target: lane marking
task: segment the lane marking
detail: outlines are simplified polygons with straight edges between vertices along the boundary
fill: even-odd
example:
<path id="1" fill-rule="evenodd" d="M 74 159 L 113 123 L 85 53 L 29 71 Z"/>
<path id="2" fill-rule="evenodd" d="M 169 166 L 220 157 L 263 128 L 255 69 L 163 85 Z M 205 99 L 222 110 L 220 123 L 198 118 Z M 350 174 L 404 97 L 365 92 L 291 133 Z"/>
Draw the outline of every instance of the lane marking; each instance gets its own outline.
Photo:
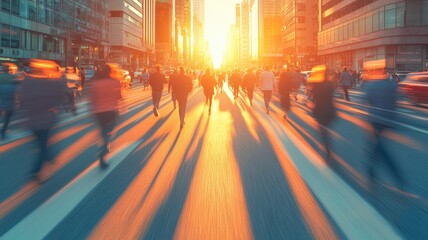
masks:
<path id="1" fill-rule="evenodd" d="M 5 240 L 24 239 L 42 239 L 48 235 L 91 191 L 98 185 L 118 166 L 141 144 L 144 142 L 144 138 L 139 141 L 125 145 L 113 155 L 107 159 L 109 166 L 107 169 L 103 170 L 99 169 L 98 160 L 68 184 L 39 207 L 2 236 L 1 239 Z"/>

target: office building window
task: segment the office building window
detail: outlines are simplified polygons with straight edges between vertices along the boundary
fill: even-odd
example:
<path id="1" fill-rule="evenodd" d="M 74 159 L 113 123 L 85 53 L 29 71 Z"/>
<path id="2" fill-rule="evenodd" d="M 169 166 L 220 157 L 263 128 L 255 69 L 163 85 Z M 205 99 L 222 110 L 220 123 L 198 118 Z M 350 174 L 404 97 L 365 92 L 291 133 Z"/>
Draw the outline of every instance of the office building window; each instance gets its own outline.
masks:
<path id="1" fill-rule="evenodd" d="M 20 0 L 15 0 L 11 1 L 11 13 L 19 16 L 20 12 Z"/>
<path id="2" fill-rule="evenodd" d="M 353 37 L 358 37 L 359 35 L 359 28 L 358 21 L 354 21 L 353 26 Z"/>
<path id="3" fill-rule="evenodd" d="M 374 31 L 378 31 L 379 29 L 379 14 L 377 11 L 376 13 L 372 15 L 373 32 Z"/>
<path id="4" fill-rule="evenodd" d="M 367 33 L 371 33 L 373 31 L 373 27 L 372 23 L 373 25 L 372 19 L 372 15 L 368 15 L 370 16 L 366 16 L 365 21 L 366 26 L 365 27 L 365 32 Z"/>
<path id="5" fill-rule="evenodd" d="M 20 48 L 21 46 L 20 42 L 21 38 L 21 36 L 20 29 L 15 27 L 11 27 L 10 30 L 10 40 L 11 48 Z"/>
<path id="6" fill-rule="evenodd" d="M 379 12 L 379 28 L 380 30 L 385 29 L 385 13 L 383 8 L 381 8 L 381 10 Z"/>
<path id="7" fill-rule="evenodd" d="M 10 29 L 9 25 L 1 24 L 0 23 L 1 35 L 1 47 L 10 47 Z"/>
<path id="8" fill-rule="evenodd" d="M 428 13 L 428 4 L 428 0 L 423 0 L 422 5 L 422 9 L 421 7 L 422 13 L 425 13 L 425 14 L 422 14 L 422 25 L 428 25 L 428 14 L 427 15 L 426 13 Z"/>
<path id="9" fill-rule="evenodd" d="M 363 19 L 359 19 L 358 24 L 359 22 L 359 35 L 362 35 L 366 33 L 365 30 L 365 18 L 361 18 Z"/>
<path id="10" fill-rule="evenodd" d="M 405 9 L 404 5 L 402 6 L 397 6 L 396 13 L 396 26 L 399 27 L 404 27 L 405 23 Z M 424 15 L 426 15 L 425 13 Z"/>
<path id="11" fill-rule="evenodd" d="M 11 2 L 11 0 L 2 0 L 1 3 L 1 9 L 7 12 L 10 12 Z"/>
<path id="12" fill-rule="evenodd" d="M 35 51 L 39 51 L 40 50 L 39 47 L 39 34 L 34 32 L 31 32 L 31 50 Z"/>
<path id="13" fill-rule="evenodd" d="M 28 3 L 28 18 L 33 21 L 36 21 L 37 19 L 37 7 L 36 0 L 29 0 Z"/>
<path id="14" fill-rule="evenodd" d="M 386 6 L 385 7 L 385 27 L 386 29 L 391 28 L 395 28 L 396 26 L 396 11 L 395 4 L 391 4 Z"/>
<path id="15" fill-rule="evenodd" d="M 27 37 L 29 37 L 29 32 L 24 30 L 21 30 L 21 34 L 20 38 L 21 44 L 21 48 L 26 49 L 30 49 L 30 47 L 29 42 Z"/>

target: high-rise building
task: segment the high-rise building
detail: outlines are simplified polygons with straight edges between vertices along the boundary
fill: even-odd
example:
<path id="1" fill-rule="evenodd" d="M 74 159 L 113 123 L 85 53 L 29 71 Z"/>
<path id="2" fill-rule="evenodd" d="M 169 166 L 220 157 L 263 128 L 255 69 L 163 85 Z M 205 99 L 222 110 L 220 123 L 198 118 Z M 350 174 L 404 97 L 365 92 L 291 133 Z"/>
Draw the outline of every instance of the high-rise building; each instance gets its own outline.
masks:
<path id="1" fill-rule="evenodd" d="M 109 34 L 110 40 L 110 60 L 116 62 L 117 62 L 127 69 L 135 69 L 141 65 L 143 65 L 143 53 L 144 55 L 143 46 L 143 7 L 142 0 L 125 0 L 121 1 L 113 0 L 109 0 L 109 13 L 110 11 L 109 24 L 110 30 Z"/>
<path id="2" fill-rule="evenodd" d="M 205 27 L 205 7 L 204 0 L 193 0 L 193 57 L 193 62 L 197 67 L 201 68 L 207 66 L 205 59 L 206 59 L 205 54 L 207 53 L 205 50 L 205 39 L 204 35 Z"/>
<path id="3" fill-rule="evenodd" d="M 175 65 L 177 61 L 176 51 L 177 52 L 175 40 L 180 38 L 175 36 L 177 27 L 176 23 L 174 19 L 174 0 L 156 0 L 155 28 L 155 39 L 156 59 L 156 63 L 161 65 L 168 66 Z"/>
<path id="4" fill-rule="evenodd" d="M 282 33 L 281 0 L 258 0 L 258 8 L 259 12 L 258 17 L 258 59 L 261 64 L 274 65 L 282 65 L 283 61 L 282 46 Z"/>
<path id="5" fill-rule="evenodd" d="M 375 60 L 385 60 L 387 70 L 419 71 L 428 68 L 428 0 L 393 0 L 389 1 L 375 0 L 366 1 L 360 0 L 328 1 L 320 1 L 320 29 L 318 41 L 318 53 L 322 61 L 333 67 L 339 68 L 346 65 L 356 69 L 362 69 L 364 62 Z"/>
<path id="6" fill-rule="evenodd" d="M 143 0 L 143 20 L 142 24 L 143 30 L 143 35 L 142 39 L 143 43 L 143 50 L 142 61 L 139 65 L 149 66 L 153 64 L 155 55 L 155 12 L 156 0 Z"/>
<path id="7" fill-rule="evenodd" d="M 186 65 L 190 63 L 191 58 L 192 54 L 192 41 L 193 35 L 192 37 L 193 29 L 193 15 L 192 0 L 175 0 L 175 15 L 177 23 L 181 32 L 179 35 L 181 35 L 183 39 L 182 46 L 183 51 L 182 54 L 182 60 L 179 59 L 179 63 L 183 65 L 186 63 Z M 182 48 L 179 45 L 178 49 Z M 177 54 L 180 55 L 180 53 Z"/>
<path id="8" fill-rule="evenodd" d="M 85 1 L 69 0 L 41 1 L 29 0 L 15 0 L 11 1 L 1 1 L 0 18 L 0 61 L 13 61 L 20 63 L 29 58 L 39 58 L 53 60 L 64 66 L 96 65 L 106 61 L 108 51 L 108 5 L 107 0 L 89 0 Z"/>
<path id="9" fill-rule="evenodd" d="M 317 32 L 317 22 L 316 22 L 318 14 L 317 4 L 318 0 L 309 0 L 305 1 L 293 0 L 283 0 L 281 9 L 282 13 L 282 39 L 284 60 L 287 65 L 292 65 L 307 69 L 311 67 L 315 63 L 317 44 L 316 40 Z"/>
<path id="10" fill-rule="evenodd" d="M 234 24 L 232 25 L 231 25 L 229 30 L 227 34 L 227 45 L 225 50 L 225 54 L 223 60 L 223 65 L 229 67 L 234 68 L 239 66 L 239 41 L 236 40 L 239 39 L 239 28 Z"/>
<path id="11" fill-rule="evenodd" d="M 239 41 L 240 47 L 239 51 L 240 55 L 240 64 L 243 68 L 244 67 L 248 66 L 251 62 L 250 37 L 250 8 L 248 0 L 243 0 L 240 5 L 240 37 L 239 35 L 240 43 Z"/>
<path id="12" fill-rule="evenodd" d="M 251 61 L 254 65 L 258 63 L 258 52 L 259 26 L 259 5 L 258 0 L 250 0 L 249 6 L 250 10 L 250 34 L 249 32 L 250 38 L 250 51 Z"/>

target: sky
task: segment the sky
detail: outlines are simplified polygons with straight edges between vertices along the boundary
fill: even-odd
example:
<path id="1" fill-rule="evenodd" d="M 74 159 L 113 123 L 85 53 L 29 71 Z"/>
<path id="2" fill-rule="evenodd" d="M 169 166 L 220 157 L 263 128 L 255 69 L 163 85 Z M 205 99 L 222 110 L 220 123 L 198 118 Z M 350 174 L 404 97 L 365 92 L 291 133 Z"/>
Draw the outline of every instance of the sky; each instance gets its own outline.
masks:
<path id="1" fill-rule="evenodd" d="M 235 4 L 241 2 L 238 0 L 205 0 L 205 36 L 209 43 L 210 51 L 213 58 L 214 66 L 219 67 L 221 63 L 226 44 L 227 33 L 231 25 L 235 23 Z"/>

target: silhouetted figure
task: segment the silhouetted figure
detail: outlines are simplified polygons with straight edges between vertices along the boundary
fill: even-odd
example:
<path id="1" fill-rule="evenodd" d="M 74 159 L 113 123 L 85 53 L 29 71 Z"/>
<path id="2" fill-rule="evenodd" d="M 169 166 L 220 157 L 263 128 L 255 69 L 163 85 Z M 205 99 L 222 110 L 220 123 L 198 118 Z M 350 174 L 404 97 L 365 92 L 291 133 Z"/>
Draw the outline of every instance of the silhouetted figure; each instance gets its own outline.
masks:
<path id="1" fill-rule="evenodd" d="M 269 66 L 266 66 L 264 71 L 260 73 L 260 84 L 264 97 L 264 101 L 267 115 L 268 113 L 269 115 L 270 107 L 270 103 L 272 96 L 273 89 L 275 88 L 275 76 L 273 72 L 271 71 Z"/>
<path id="2" fill-rule="evenodd" d="M 183 128 L 185 121 L 184 122 L 187 103 L 188 95 L 192 90 L 193 89 L 193 85 L 192 78 L 186 75 L 183 67 L 180 67 L 180 73 L 178 77 L 176 78 L 171 82 L 172 90 L 175 94 L 177 99 L 179 111 L 180 124 L 180 128 Z"/>
<path id="3" fill-rule="evenodd" d="M 350 101 L 349 94 L 349 88 L 352 87 L 352 76 L 350 72 L 349 72 L 347 67 L 344 67 L 342 73 L 341 71 L 339 82 L 342 87 L 342 88 L 344 92 L 345 99 L 348 101 Z"/>
<path id="4" fill-rule="evenodd" d="M 396 117 L 395 109 L 396 109 L 397 96 L 396 85 L 391 81 L 386 73 L 382 75 L 372 75 L 368 72 L 365 76 L 363 88 L 366 99 L 371 107 L 369 110 L 369 120 L 373 127 L 373 134 L 375 138 L 374 149 L 373 147 L 374 153 L 369 162 L 368 173 L 373 181 L 376 177 L 376 168 L 383 165 L 389 168 L 389 169 L 395 178 L 399 186 L 403 188 L 404 182 L 403 177 L 388 151 L 385 140 L 382 136 L 384 131 L 393 129 L 394 127 L 391 123 Z"/>
<path id="5" fill-rule="evenodd" d="M 172 88 L 172 82 L 175 82 L 179 75 L 176 69 L 174 69 L 172 74 L 170 75 L 168 85 L 168 92 L 171 93 L 171 96 L 174 107 L 174 109 L 176 108 L 176 104 L 177 98 L 176 100 L 176 95 Z"/>
<path id="6" fill-rule="evenodd" d="M 0 134 L 2 140 L 6 137 L 6 132 L 10 122 L 10 120 L 14 112 L 15 104 L 15 97 L 17 89 L 17 82 L 15 81 L 15 77 L 12 73 L 11 65 L 7 64 L 2 64 L 0 67 L 1 72 L 0 73 L 0 114 L 3 113 L 4 117 L 3 125 Z"/>
<path id="7" fill-rule="evenodd" d="M 82 90 L 85 88 L 86 84 L 86 72 L 84 68 L 85 67 L 81 67 L 79 73 L 81 81 L 81 84 Z"/>
<path id="8" fill-rule="evenodd" d="M 206 98 L 206 105 L 207 103 L 209 107 L 208 111 L 210 115 L 211 114 L 211 110 L 213 97 L 214 93 L 214 89 L 216 85 L 216 81 L 214 76 L 211 75 L 211 71 L 208 67 L 205 72 L 201 79 L 201 84 L 203 88 L 204 94 Z"/>
<path id="9" fill-rule="evenodd" d="M 156 72 L 150 75 L 149 79 L 149 83 L 152 89 L 153 110 L 154 115 L 157 117 L 159 116 L 159 106 L 162 95 L 162 91 L 164 86 L 167 82 L 165 76 L 160 70 L 160 66 L 156 66 L 155 69 Z"/>
<path id="10" fill-rule="evenodd" d="M 257 84 L 257 80 L 256 76 L 253 72 L 252 69 L 248 69 L 246 74 L 244 76 L 243 83 L 246 89 L 249 101 L 251 106 L 252 106 L 253 95 L 255 86 Z"/>
<path id="11" fill-rule="evenodd" d="M 334 89 L 332 82 L 328 80 L 330 77 L 328 72 L 323 74 L 324 78 L 319 82 L 313 83 L 313 100 L 314 104 L 313 113 L 314 116 L 319 125 L 320 132 L 324 145 L 327 156 L 325 161 L 330 162 L 331 158 L 331 150 L 328 130 L 330 126 L 336 115 L 335 107 L 333 103 Z"/>
<path id="12" fill-rule="evenodd" d="M 103 142 L 100 150 L 99 151 L 99 157 L 100 167 L 103 168 L 107 167 L 107 163 L 105 161 L 105 156 L 110 150 L 110 139 L 118 117 L 118 101 L 122 98 L 121 91 L 121 86 L 120 79 L 114 79 L 113 66 L 106 64 L 97 75 L 97 79 L 93 83 L 93 87 L 90 95 L 92 103 L 92 110 L 100 128 Z"/>
<path id="13" fill-rule="evenodd" d="M 144 69 L 143 74 L 142 72 L 141 76 L 143 83 L 143 88 L 145 91 L 147 87 L 148 89 L 149 84 L 148 84 L 150 76 L 150 74 L 147 69 Z"/>
<path id="14" fill-rule="evenodd" d="M 294 77 L 292 72 L 291 72 L 289 68 L 286 69 L 288 70 L 283 71 L 280 75 L 279 81 L 278 84 L 278 91 L 280 95 L 281 101 L 281 105 L 284 111 L 284 115 L 283 118 L 287 120 L 287 113 L 290 109 L 290 91 L 292 90 Z"/>
<path id="15" fill-rule="evenodd" d="M 230 79 L 230 83 L 233 89 L 234 93 L 234 98 L 235 100 L 238 99 L 239 95 L 239 88 L 241 84 L 242 79 L 238 69 L 235 69 L 233 73 L 231 75 Z"/>
<path id="16" fill-rule="evenodd" d="M 38 175 L 44 162 L 50 158 L 47 145 L 49 137 L 50 130 L 57 121 L 57 115 L 61 101 L 65 96 L 66 90 L 66 86 L 61 78 L 62 76 L 56 63 L 52 61 L 33 59 L 29 63 L 30 72 L 25 78 L 21 84 L 20 101 L 20 105 L 24 111 L 26 118 L 26 127 L 34 133 L 39 149 L 39 153 L 35 164 L 32 169 L 31 173 L 36 179 L 40 180 Z"/>

